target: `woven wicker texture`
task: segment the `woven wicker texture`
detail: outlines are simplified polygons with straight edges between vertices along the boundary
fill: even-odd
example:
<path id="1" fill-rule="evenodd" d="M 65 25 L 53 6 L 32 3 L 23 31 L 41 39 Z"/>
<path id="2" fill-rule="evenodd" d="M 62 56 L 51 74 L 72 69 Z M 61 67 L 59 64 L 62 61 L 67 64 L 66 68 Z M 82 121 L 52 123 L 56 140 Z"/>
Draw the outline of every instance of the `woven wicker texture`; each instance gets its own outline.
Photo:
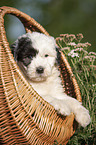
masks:
<path id="1" fill-rule="evenodd" d="M 47 35 L 49 35 L 47 31 L 39 24 L 32 18 L 26 14 L 14 8 L 4 6 L 0 8 L 0 144 L 18 145 L 19 144 L 23 145 L 24 144 L 29 145 L 27 144 L 36 145 L 49 145 L 53 144 L 55 140 L 57 140 L 59 144 L 66 144 L 69 139 L 73 134 L 75 132 L 75 128 L 73 127 L 73 123 L 75 127 L 74 118 L 74 114 L 69 115 L 71 116 L 63 117 L 59 115 L 58 115 L 54 108 L 52 106 L 42 99 L 42 96 L 39 96 L 34 90 L 28 83 L 20 72 L 11 52 L 8 41 L 7 42 L 6 34 L 4 26 L 4 18 L 5 14 L 11 14 L 17 17 L 23 24 L 25 28 L 26 32 L 31 31 L 36 31 L 41 32 Z M 63 53 L 61 51 L 60 64 L 59 68 L 61 72 L 62 83 L 64 87 L 64 91 L 71 96 L 73 96 L 78 99 L 77 100 L 81 101 L 80 91 L 77 83 L 75 79 L 70 66 Z"/>

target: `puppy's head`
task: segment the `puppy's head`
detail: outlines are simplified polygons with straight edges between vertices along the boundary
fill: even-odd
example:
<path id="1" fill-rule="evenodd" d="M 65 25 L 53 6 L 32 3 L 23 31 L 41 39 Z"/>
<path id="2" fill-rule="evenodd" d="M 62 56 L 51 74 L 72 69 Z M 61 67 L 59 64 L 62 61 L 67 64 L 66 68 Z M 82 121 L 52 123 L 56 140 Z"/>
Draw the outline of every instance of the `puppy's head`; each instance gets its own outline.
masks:
<path id="1" fill-rule="evenodd" d="M 18 40 L 16 40 L 14 44 L 11 45 L 12 51 L 15 59 L 20 67 L 32 81 L 43 81 L 47 79 L 48 77 L 52 75 L 52 71 L 55 66 L 57 57 L 56 47 L 56 43 L 54 38 L 49 36 L 47 36 L 41 33 L 35 32 L 31 33 L 33 34 L 29 33 L 25 34 L 19 37 Z"/>

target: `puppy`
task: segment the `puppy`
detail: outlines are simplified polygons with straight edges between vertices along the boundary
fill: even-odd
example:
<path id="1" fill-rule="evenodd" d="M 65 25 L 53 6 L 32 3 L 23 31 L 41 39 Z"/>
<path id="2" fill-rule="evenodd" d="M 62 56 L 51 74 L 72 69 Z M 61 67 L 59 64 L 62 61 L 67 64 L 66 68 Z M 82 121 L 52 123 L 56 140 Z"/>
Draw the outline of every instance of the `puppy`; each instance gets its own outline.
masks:
<path id="1" fill-rule="evenodd" d="M 48 102 L 52 105 L 53 105 L 56 110 L 63 115 L 69 115 L 72 111 L 75 115 L 75 118 L 76 120 L 81 126 L 86 127 L 90 122 L 91 121 L 90 116 L 88 110 L 83 107 L 80 102 L 79 102 L 75 99 L 69 96 L 64 93 L 64 90 L 61 84 L 60 73 L 58 69 L 57 59 L 56 42 L 54 38 L 50 36 L 47 36 L 41 33 L 35 32 L 31 33 L 28 33 L 21 36 L 11 45 L 12 51 L 15 59 L 23 74 L 27 80 L 32 86 L 37 93 L 41 96 Z"/>

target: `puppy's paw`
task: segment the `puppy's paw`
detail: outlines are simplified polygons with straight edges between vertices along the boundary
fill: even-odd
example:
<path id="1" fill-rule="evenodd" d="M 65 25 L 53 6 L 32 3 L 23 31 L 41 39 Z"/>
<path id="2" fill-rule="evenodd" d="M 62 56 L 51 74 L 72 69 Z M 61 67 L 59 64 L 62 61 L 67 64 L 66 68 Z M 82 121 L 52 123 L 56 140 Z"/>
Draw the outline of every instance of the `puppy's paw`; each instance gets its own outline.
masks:
<path id="1" fill-rule="evenodd" d="M 79 109 L 78 108 L 75 118 L 79 124 L 83 127 L 86 127 L 91 121 L 91 120 L 88 110 L 83 107 Z"/>
<path id="2" fill-rule="evenodd" d="M 54 106 L 55 110 L 57 110 L 59 114 L 61 114 L 65 116 L 66 116 L 70 115 L 71 111 L 70 107 L 61 100 L 57 100 L 59 101 L 55 101 L 51 104 Z"/>
<path id="3" fill-rule="evenodd" d="M 62 107 L 62 105 L 58 106 L 58 111 L 57 109 L 58 113 L 59 113 L 65 116 L 67 116 L 71 114 L 71 111 L 69 107 L 65 104 L 64 103 Z"/>

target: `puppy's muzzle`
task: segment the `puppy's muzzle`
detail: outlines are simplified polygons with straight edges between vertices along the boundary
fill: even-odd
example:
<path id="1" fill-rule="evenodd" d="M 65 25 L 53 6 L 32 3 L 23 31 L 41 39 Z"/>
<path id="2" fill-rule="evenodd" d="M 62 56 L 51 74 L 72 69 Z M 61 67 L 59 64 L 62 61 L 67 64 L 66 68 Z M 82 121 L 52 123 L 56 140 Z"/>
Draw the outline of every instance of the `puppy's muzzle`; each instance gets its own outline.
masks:
<path id="1" fill-rule="evenodd" d="M 40 66 L 36 68 L 36 72 L 39 74 L 40 74 L 44 73 L 44 68 L 41 66 Z"/>

